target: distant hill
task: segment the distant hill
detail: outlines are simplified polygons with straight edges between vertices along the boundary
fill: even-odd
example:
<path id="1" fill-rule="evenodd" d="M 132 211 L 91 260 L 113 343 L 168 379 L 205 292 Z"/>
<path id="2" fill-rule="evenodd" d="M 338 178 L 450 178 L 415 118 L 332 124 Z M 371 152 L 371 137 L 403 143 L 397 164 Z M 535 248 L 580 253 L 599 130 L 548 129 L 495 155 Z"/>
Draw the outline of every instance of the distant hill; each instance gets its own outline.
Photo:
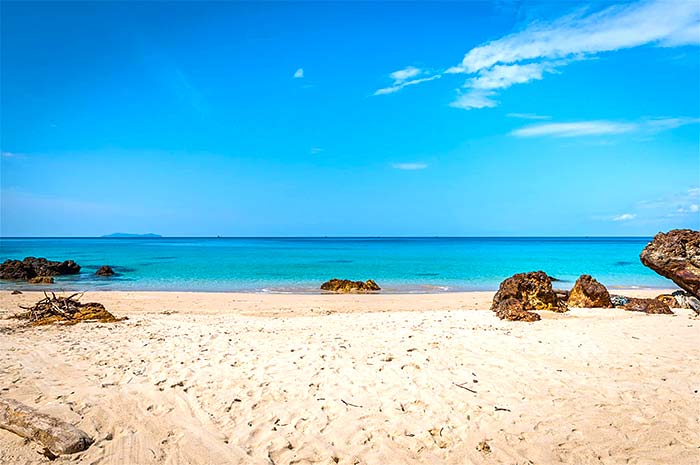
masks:
<path id="1" fill-rule="evenodd" d="M 121 233 L 111 233 L 113 234 L 104 235 L 100 237 L 107 238 L 160 238 L 163 236 L 156 234 L 151 233 L 145 234 L 141 234 Z"/>

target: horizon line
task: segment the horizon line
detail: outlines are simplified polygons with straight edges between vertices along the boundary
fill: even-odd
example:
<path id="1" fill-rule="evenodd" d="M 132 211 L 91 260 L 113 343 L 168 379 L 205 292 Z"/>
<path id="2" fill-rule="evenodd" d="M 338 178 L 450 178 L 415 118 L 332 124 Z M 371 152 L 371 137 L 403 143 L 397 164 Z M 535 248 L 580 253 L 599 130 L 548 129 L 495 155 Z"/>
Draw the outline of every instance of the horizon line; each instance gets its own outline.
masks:
<path id="1" fill-rule="evenodd" d="M 535 239 L 548 238 L 653 238 L 654 234 L 650 235 L 476 235 L 454 236 L 443 235 L 425 236 L 381 236 L 383 235 L 371 236 L 165 236 L 161 235 L 155 236 L 127 236 L 123 237 L 103 236 L 0 236 L 0 240 L 7 239 L 109 239 L 113 240 L 132 239 L 236 239 L 476 239 L 517 238 L 531 238 Z"/>

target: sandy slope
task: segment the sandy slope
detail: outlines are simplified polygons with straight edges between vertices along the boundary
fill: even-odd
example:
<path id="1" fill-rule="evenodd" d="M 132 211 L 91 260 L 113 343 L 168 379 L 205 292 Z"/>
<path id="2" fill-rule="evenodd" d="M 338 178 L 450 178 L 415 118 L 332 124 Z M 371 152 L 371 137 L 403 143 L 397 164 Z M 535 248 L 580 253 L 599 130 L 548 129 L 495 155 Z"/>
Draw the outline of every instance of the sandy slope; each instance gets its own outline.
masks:
<path id="1" fill-rule="evenodd" d="M 604 463 L 700 464 L 700 321 L 679 309 L 676 316 L 651 316 L 618 310 L 574 310 L 562 316 L 543 312 L 544 320 L 531 324 L 498 321 L 490 311 L 468 309 L 488 307 L 490 292 L 423 295 L 327 296 L 114 292 L 91 294 L 82 299 L 101 301 L 117 314 L 130 316 L 125 323 L 18 329 L 14 321 L 0 319 L 0 393 L 71 421 L 98 440 L 86 453 L 58 458 L 54 463 L 135 464 L 165 463 L 354 464 L 495 464 Z M 46 463 L 34 445 L 0 429 L 0 463 Z M 0 318 L 14 311 L 17 303 L 35 301 L 37 296 L 0 294 Z M 490 443 L 490 455 L 475 450 L 482 439 Z"/>

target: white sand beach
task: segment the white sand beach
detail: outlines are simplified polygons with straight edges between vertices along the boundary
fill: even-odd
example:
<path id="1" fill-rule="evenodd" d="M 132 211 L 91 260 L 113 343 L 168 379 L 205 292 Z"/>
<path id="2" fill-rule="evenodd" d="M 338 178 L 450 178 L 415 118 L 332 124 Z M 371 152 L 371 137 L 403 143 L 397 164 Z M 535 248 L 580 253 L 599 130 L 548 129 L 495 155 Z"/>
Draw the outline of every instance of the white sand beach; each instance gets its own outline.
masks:
<path id="1" fill-rule="evenodd" d="M 575 309 L 563 314 L 540 312 L 544 319 L 534 323 L 500 321 L 488 309 L 493 292 L 400 295 L 278 295 L 215 293 L 89 292 L 80 300 L 101 302 L 115 315 L 129 317 L 125 322 L 20 328 L 18 321 L 5 319 L 22 305 L 38 301 L 40 293 L 16 295 L 0 294 L 0 396 L 12 398 L 75 424 L 96 440 L 86 452 L 58 457 L 53 463 L 118 464 L 575 464 L 700 464 L 700 321 L 688 310 L 675 310 L 676 316 L 650 315 L 614 309 Z M 0 464 L 48 463 L 39 446 L 0 429 Z M 619 291 L 622 295 L 650 297 L 661 291 Z M 476 450 L 484 440 L 491 450 Z"/>

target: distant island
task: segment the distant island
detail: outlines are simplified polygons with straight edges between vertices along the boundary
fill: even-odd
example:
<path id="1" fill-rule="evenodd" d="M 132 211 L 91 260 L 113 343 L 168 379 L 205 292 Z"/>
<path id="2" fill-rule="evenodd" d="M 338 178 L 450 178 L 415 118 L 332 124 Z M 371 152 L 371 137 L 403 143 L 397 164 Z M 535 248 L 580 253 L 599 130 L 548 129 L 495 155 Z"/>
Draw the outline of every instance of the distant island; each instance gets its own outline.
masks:
<path id="1" fill-rule="evenodd" d="M 145 234 L 118 233 L 114 233 L 110 234 L 101 236 L 103 238 L 161 238 L 162 236 L 158 234 L 149 233 Z"/>

